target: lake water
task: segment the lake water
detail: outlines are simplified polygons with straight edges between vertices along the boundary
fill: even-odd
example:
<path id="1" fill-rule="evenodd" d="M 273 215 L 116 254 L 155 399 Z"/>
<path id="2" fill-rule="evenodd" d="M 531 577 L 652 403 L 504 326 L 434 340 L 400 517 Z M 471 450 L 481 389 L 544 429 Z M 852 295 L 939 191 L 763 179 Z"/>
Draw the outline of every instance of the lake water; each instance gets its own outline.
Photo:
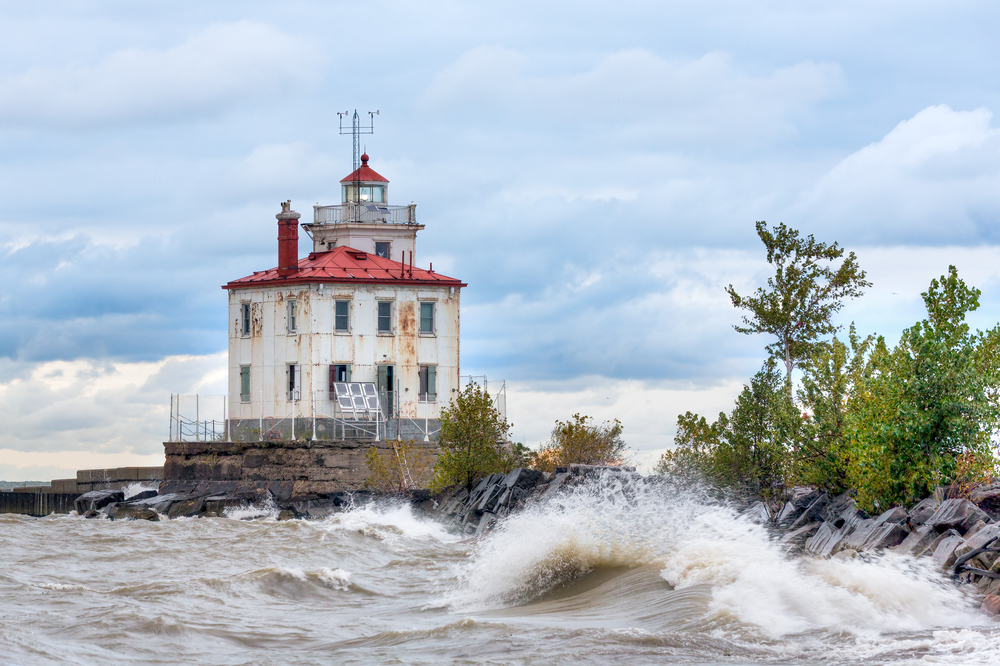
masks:
<path id="1" fill-rule="evenodd" d="M 38 519 L 0 514 L 0 664 L 798 664 L 1000 664 L 1000 627 L 978 610 L 979 600 L 929 568 L 928 561 L 886 555 L 845 561 L 788 557 L 763 528 L 702 497 L 655 483 L 626 489 L 613 479 L 601 479 L 508 518 L 497 530 L 477 540 L 463 540 L 402 504 L 367 505 L 320 521 L 277 521 L 269 509 L 235 510 L 229 517 L 122 523 L 63 515 Z"/>

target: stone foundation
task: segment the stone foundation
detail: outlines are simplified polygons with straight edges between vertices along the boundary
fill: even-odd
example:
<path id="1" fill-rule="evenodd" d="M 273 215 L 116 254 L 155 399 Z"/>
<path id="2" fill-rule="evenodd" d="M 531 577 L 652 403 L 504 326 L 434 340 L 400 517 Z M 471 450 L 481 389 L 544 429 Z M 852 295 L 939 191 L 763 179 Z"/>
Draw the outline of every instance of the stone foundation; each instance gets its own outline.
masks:
<path id="1" fill-rule="evenodd" d="M 374 445 L 382 453 L 393 452 L 392 443 L 385 441 L 344 440 L 338 441 L 204 442 L 164 442 L 166 460 L 160 494 L 185 493 L 243 495 L 256 495 L 268 491 L 279 501 L 307 500 L 361 490 L 369 473 L 365 460 L 366 451 Z M 417 441 L 410 446 L 428 451 L 436 457 L 436 443 Z"/>

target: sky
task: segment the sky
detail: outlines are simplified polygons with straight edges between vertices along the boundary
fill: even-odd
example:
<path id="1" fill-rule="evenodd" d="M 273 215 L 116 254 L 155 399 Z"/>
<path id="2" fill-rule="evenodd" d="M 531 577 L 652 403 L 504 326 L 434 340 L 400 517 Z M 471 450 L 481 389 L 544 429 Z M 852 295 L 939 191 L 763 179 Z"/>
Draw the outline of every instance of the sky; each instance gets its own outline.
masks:
<path id="1" fill-rule="evenodd" d="M 1000 4 L 984 2 L 749 2 L 742 1 L 572 2 L 66 2 L 0 3 L 0 363 L 0 480 L 68 478 L 79 468 L 161 464 L 171 394 L 225 393 L 227 300 L 221 284 L 276 264 L 276 214 L 286 198 L 307 218 L 310 205 L 339 202 L 339 180 L 351 171 L 351 141 L 339 133 L 337 111 L 378 111 L 374 135 L 363 137 L 372 167 L 390 180 L 390 203 L 415 203 L 422 225 L 416 262 L 469 283 L 462 295 L 462 374 L 486 374 L 492 388 L 506 382 L 514 439 L 534 446 L 546 440 L 554 422 L 581 411 L 599 420 L 619 418 L 638 464 L 648 466 L 671 443 L 677 414 L 690 410 L 709 415 L 726 409 L 763 360 L 767 338 L 741 335 L 724 286 L 750 292 L 769 276 L 754 221 L 780 222 L 855 252 L 874 286 L 840 313 L 838 323 L 892 339 L 924 315 L 920 293 L 951 264 L 984 294 L 971 324 L 985 330 L 1000 321 L 1000 73 Z"/>

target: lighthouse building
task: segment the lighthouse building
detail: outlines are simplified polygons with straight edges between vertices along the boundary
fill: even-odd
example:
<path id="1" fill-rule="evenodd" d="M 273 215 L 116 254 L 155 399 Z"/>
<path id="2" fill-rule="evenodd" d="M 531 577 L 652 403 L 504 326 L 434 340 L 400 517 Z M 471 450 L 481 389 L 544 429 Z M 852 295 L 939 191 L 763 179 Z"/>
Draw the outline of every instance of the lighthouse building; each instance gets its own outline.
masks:
<path id="1" fill-rule="evenodd" d="M 360 385 L 377 392 L 381 437 L 434 437 L 441 406 L 446 406 L 459 387 L 460 291 L 466 284 L 418 265 L 415 236 L 425 227 L 416 222 L 415 205 L 389 205 L 388 180 L 373 170 L 364 154 L 359 168 L 341 181 L 341 204 L 313 207 L 313 221 L 301 224 L 314 245 L 306 258 L 298 257 L 299 214 L 285 201 L 278 216 L 278 266 L 225 284 L 229 297 L 229 424 L 232 439 L 334 439 L 344 435 L 342 425 L 354 419 L 371 418 L 371 414 L 345 414 L 338 404 L 337 395 Z"/>

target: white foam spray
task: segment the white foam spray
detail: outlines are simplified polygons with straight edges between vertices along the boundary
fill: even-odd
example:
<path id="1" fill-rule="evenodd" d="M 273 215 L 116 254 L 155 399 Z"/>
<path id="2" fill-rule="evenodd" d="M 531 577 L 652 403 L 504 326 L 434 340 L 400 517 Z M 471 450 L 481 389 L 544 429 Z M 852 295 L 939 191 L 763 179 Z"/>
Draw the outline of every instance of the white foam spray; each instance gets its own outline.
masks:
<path id="1" fill-rule="evenodd" d="M 460 582 L 447 597 L 455 609 L 470 610 L 517 606 L 593 570 L 610 567 L 657 566 L 666 585 L 647 593 L 665 596 L 675 589 L 698 585 L 710 586 L 711 596 L 705 620 L 725 626 L 736 626 L 766 639 L 817 630 L 865 636 L 879 633 L 981 625 L 986 621 L 967 594 L 930 569 L 929 562 L 885 554 L 845 561 L 790 557 L 765 528 L 740 516 L 734 508 L 711 500 L 706 493 L 659 479 L 638 479 L 609 472 L 514 514 L 476 544 L 470 559 L 459 574 Z"/>

